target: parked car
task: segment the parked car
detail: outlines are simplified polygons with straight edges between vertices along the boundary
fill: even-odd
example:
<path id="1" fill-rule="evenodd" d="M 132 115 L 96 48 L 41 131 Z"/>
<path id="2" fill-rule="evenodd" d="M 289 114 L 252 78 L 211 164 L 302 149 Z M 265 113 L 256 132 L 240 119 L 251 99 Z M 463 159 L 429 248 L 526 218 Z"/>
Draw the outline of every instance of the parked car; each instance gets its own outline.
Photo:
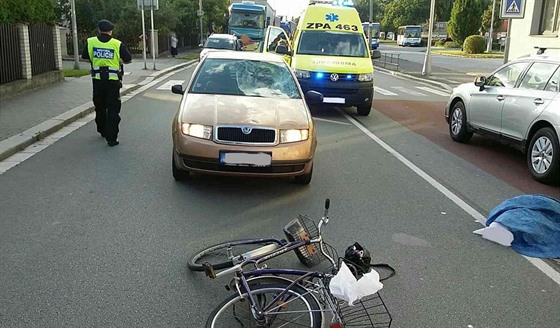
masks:
<path id="1" fill-rule="evenodd" d="M 448 123 L 451 138 L 458 142 L 469 142 L 474 132 L 498 139 L 506 144 L 514 146 L 526 154 L 529 170 L 534 179 L 544 183 L 555 184 L 560 182 L 560 148 L 559 144 L 560 126 L 560 58 L 544 54 L 523 57 L 505 64 L 488 76 L 478 76 L 473 83 L 467 83 L 455 88 L 445 108 L 445 116 Z"/>
<path id="2" fill-rule="evenodd" d="M 202 49 L 199 56 L 199 61 L 208 53 L 212 51 L 239 51 L 241 48 L 241 43 L 235 35 L 223 34 L 213 34 L 208 37 L 204 43 L 204 45 L 200 45 Z"/>
<path id="3" fill-rule="evenodd" d="M 172 124 L 173 151 L 172 170 L 175 180 L 188 179 L 190 172 L 197 172 L 224 175 L 278 177 L 294 177 L 297 184 L 307 184 L 311 181 L 316 143 L 315 127 L 306 100 L 311 103 L 321 103 L 323 96 L 315 91 L 310 91 L 304 96 L 294 74 L 281 56 L 256 52 L 209 52 L 199 63 L 185 90 L 179 85 L 172 86 L 172 92 L 184 95 Z"/>

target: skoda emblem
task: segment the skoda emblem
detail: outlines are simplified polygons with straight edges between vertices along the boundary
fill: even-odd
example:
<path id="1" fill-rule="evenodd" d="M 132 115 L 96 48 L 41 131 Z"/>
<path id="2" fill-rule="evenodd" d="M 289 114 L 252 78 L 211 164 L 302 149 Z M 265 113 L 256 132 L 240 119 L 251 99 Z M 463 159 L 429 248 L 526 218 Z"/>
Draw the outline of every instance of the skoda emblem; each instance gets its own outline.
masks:
<path id="1" fill-rule="evenodd" d="M 339 77 L 339 75 L 335 73 L 334 73 L 330 75 L 330 80 L 334 82 L 338 81 Z"/>
<path id="2" fill-rule="evenodd" d="M 245 126 L 241 128 L 242 132 L 242 133 L 247 135 L 251 133 L 252 129 L 253 128 Z"/>

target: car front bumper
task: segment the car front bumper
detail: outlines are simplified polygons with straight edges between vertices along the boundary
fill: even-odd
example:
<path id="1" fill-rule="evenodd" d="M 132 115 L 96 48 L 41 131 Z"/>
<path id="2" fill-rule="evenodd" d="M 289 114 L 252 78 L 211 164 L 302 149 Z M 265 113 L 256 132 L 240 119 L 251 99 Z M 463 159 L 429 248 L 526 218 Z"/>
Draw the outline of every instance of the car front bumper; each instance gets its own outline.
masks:
<path id="1" fill-rule="evenodd" d="M 359 106 L 369 104 L 373 99 L 373 81 L 366 82 L 348 81 L 333 82 L 329 80 L 322 80 L 316 81 L 312 79 L 298 79 L 303 92 L 305 93 L 312 90 L 319 92 L 326 98 L 334 98 L 339 99 L 333 101 L 339 101 L 340 99 L 344 99 L 344 103 L 330 102 L 325 101 L 323 105 L 355 106 Z"/>

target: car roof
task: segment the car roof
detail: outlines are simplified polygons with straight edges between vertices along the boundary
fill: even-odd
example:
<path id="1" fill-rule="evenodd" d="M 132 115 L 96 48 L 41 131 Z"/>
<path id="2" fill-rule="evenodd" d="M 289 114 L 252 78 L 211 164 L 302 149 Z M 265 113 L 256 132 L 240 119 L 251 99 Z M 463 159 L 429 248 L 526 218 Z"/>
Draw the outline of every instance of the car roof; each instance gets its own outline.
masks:
<path id="1" fill-rule="evenodd" d="M 215 38 L 230 39 L 237 38 L 233 35 L 227 34 L 212 34 L 207 38 Z"/>
<path id="2" fill-rule="evenodd" d="M 249 51 L 232 51 L 228 52 L 211 52 L 206 55 L 206 58 L 232 59 L 243 59 L 264 61 L 273 62 L 283 62 L 283 58 L 281 56 L 272 54 L 264 53 Z"/>

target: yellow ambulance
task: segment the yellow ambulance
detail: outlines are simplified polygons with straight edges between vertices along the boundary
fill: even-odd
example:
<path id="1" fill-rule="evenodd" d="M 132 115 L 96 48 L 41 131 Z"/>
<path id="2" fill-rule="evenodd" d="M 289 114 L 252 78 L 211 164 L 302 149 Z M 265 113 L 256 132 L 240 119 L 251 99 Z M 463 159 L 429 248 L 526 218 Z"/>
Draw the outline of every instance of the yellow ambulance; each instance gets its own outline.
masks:
<path id="1" fill-rule="evenodd" d="M 381 54 L 376 50 L 371 53 L 364 33 L 359 15 L 355 8 L 320 4 L 308 5 L 301 17 L 285 55 L 291 56 L 287 60 L 294 71 L 305 94 L 311 90 L 319 92 L 323 95 L 323 104 L 333 105 L 345 107 L 355 106 L 359 115 L 368 116 L 371 110 L 374 91 L 373 86 L 373 67 L 371 58 L 378 58 Z M 276 29 L 267 33 L 265 45 L 276 39 L 281 32 Z M 275 52 L 282 53 L 284 47 L 276 48 Z M 272 52 L 273 47 L 269 47 L 262 50 Z"/>

